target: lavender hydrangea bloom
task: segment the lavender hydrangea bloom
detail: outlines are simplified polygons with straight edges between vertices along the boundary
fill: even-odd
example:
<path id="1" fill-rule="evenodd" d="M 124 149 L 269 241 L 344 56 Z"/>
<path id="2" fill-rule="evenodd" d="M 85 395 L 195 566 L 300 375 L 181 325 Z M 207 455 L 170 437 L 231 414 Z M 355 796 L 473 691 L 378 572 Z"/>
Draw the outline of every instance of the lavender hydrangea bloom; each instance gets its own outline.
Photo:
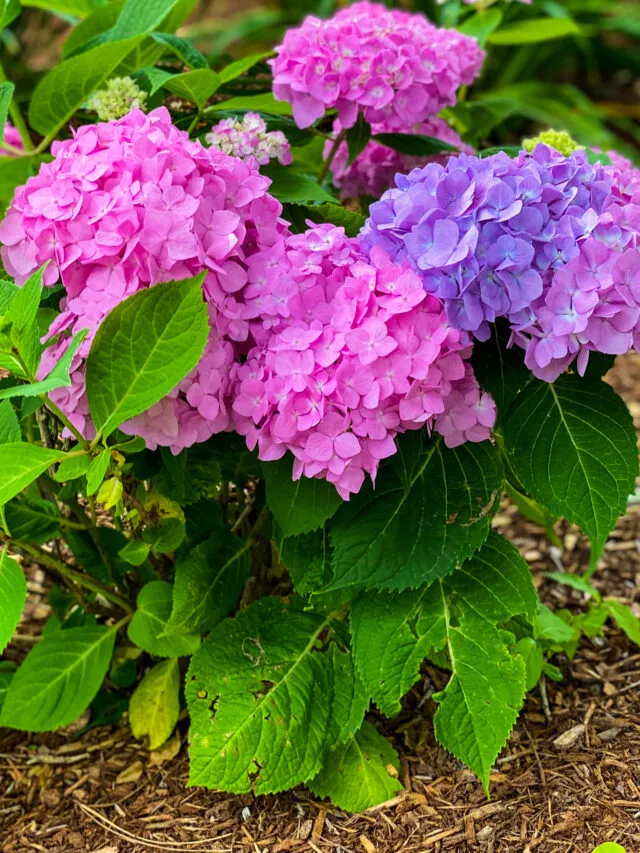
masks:
<path id="1" fill-rule="evenodd" d="M 483 341 L 490 335 L 490 323 L 502 315 L 510 319 L 514 340 L 526 350 L 526 362 L 536 376 L 552 381 L 578 357 L 578 370 L 585 371 L 589 351 L 620 353 L 632 347 L 640 331 L 640 207 L 617 186 L 619 169 L 590 164 L 585 153 L 579 150 L 567 157 L 541 143 L 531 154 L 522 151 L 514 160 L 501 153 L 483 159 L 466 155 L 450 158 L 446 165 L 432 164 L 397 178 L 397 185 L 372 206 L 360 242 L 366 252 L 378 246 L 397 262 L 406 262 L 421 275 L 424 288 L 444 300 L 450 323 Z"/>

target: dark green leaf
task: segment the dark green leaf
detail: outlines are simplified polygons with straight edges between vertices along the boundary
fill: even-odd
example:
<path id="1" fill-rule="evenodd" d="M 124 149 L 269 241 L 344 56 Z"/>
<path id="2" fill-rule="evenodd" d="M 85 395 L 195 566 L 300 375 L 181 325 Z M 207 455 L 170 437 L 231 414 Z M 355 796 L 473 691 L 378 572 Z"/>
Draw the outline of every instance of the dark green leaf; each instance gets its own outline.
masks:
<path id="1" fill-rule="evenodd" d="M 16 539 L 38 545 L 46 543 L 59 533 L 61 517 L 54 503 L 44 500 L 31 500 L 26 498 L 22 500 L 15 499 L 6 504 L 4 508 L 7 527 L 11 536 Z"/>
<path id="2" fill-rule="evenodd" d="M 207 308 L 202 297 L 203 274 L 181 282 L 167 282 L 139 292 L 120 303 L 103 321 L 93 342 L 87 362 L 87 394 L 94 424 L 100 433 L 107 437 L 119 425 L 149 408 L 175 387 L 195 366 L 203 353 L 209 332 Z"/>
<path id="3" fill-rule="evenodd" d="M 167 554 L 172 553 L 178 549 L 184 540 L 185 536 L 185 526 L 184 522 L 176 518 L 169 518 L 162 520 L 158 528 L 147 528 L 142 534 L 144 542 L 150 545 L 152 553 L 156 555 Z"/>
<path id="4" fill-rule="evenodd" d="M 336 203 L 336 199 L 320 186 L 314 178 L 310 176 L 294 172 L 286 167 L 275 165 L 261 167 L 261 172 L 271 179 L 272 183 L 268 191 L 282 202 L 306 203 L 316 201 Z"/>
<path id="5" fill-rule="evenodd" d="M 531 374 L 524 362 L 524 353 L 518 346 L 507 347 L 510 331 L 500 323 L 493 328 L 491 337 L 487 342 L 475 342 L 472 355 L 472 365 L 480 386 L 491 394 L 496 404 L 498 412 L 498 423 L 501 422 L 509 406 L 531 378 Z"/>
<path id="6" fill-rule="evenodd" d="M 348 148 L 348 160 L 347 165 L 351 164 L 365 148 L 371 137 L 371 127 L 364 119 L 361 114 L 355 125 L 346 132 L 346 140 Z"/>
<path id="7" fill-rule="evenodd" d="M 15 88 L 14 84 L 9 82 L 2 82 L 0 85 L 0 143 L 4 142 L 4 131 L 9 109 L 13 96 Z M 2 16 L 2 5 L 0 1 L 0 19 Z"/>
<path id="8" fill-rule="evenodd" d="M 15 442 L 21 441 L 21 432 L 17 416 L 9 400 L 0 402 L 0 444 L 5 444 Z"/>
<path id="9" fill-rule="evenodd" d="M 221 83 L 226 83 L 236 79 L 242 75 L 256 64 L 269 56 L 273 55 L 273 50 L 248 56 L 234 62 L 222 69 L 219 73 Z"/>
<path id="10" fill-rule="evenodd" d="M 407 155 L 418 156 L 430 156 L 438 153 L 450 151 L 457 151 L 456 147 L 434 137 L 417 134 L 393 133 L 380 133 L 374 135 L 372 138 L 381 144 Z"/>
<path id="11" fill-rule="evenodd" d="M 208 68 L 208 63 L 206 57 L 196 49 L 191 41 L 169 33 L 156 32 L 152 34 L 152 38 L 160 44 L 169 48 L 173 53 L 177 55 L 184 64 L 192 69 L 204 69 Z M 162 71 L 159 69 L 148 69 L 151 71 Z M 166 79 L 173 75 L 165 75 Z"/>
<path id="12" fill-rule="evenodd" d="M 18 563 L 7 554 L 6 550 L 1 550 L 0 555 L 0 653 L 3 652 L 20 620 L 27 596 L 27 583 L 23 572 Z"/>
<path id="13" fill-rule="evenodd" d="M 323 525 L 336 511 L 342 502 L 334 486 L 325 480 L 308 478 L 303 476 L 296 481 L 292 480 L 292 460 L 289 456 L 277 461 L 263 463 L 263 468 L 267 491 L 267 502 L 281 530 L 284 537 L 293 536 L 315 530 Z"/>
<path id="14" fill-rule="evenodd" d="M 356 237 L 366 222 L 366 217 L 361 214 L 334 203 L 327 203 L 303 208 L 305 217 L 317 223 L 329 222 L 345 229 L 345 232 L 348 237 Z"/>
<path id="15" fill-rule="evenodd" d="M 514 401 L 503 424 L 505 447 L 514 471 L 529 493 L 553 513 L 579 525 L 592 541 L 592 565 L 598 559 L 608 535 L 627 506 L 628 496 L 634 491 L 638 465 L 635 430 L 627 407 L 610 386 L 603 382 L 571 374 L 562 376 L 553 384 L 533 380 Z"/>

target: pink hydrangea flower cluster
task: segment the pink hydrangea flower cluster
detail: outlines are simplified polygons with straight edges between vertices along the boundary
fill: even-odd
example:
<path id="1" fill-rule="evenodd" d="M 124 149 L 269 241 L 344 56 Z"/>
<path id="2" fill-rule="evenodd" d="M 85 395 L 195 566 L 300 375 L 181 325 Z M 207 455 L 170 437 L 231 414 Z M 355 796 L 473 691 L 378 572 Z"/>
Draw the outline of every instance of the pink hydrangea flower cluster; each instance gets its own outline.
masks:
<path id="1" fill-rule="evenodd" d="M 23 146 L 22 139 L 18 130 L 14 126 L 7 122 L 4 127 L 4 141 L 13 148 L 23 151 Z M 11 152 L 9 152 L 0 142 L 0 156 L 16 156 Z"/>
<path id="2" fill-rule="evenodd" d="M 341 126 L 348 128 L 355 125 L 359 111 L 370 124 L 385 123 L 396 130 L 413 126 L 436 114 L 444 107 L 454 104 L 459 85 L 471 83 L 477 75 L 485 55 L 476 40 L 453 30 L 440 29 L 421 16 L 364 1 L 341 10 L 327 21 L 308 16 L 300 27 L 288 30 L 272 64 L 274 97 L 292 104 L 295 121 L 302 128 L 309 127 L 328 110 L 336 108 Z"/>
<path id="3" fill-rule="evenodd" d="M 144 436 L 151 446 L 169 445 L 174 452 L 231 426 L 226 400 L 234 354 L 234 341 L 246 341 L 249 323 L 239 317 L 238 294 L 249 281 L 249 260 L 256 252 L 263 258 L 281 251 L 287 227 L 280 218 L 281 206 L 267 191 L 269 181 L 254 167 L 215 149 L 209 151 L 172 125 L 168 112 L 162 107 L 147 115 L 135 109 L 120 120 L 80 128 L 69 141 L 53 143 L 54 159 L 17 191 L 0 229 L 3 262 L 19 283 L 48 261 L 45 279 L 49 286 L 60 280 L 65 290 L 60 313 L 49 330 L 48 337 L 61 336 L 43 360 L 40 374 L 45 375 L 69 344 L 70 336 L 83 328 L 90 332 L 74 359 L 73 387 L 53 393 L 54 399 L 82 432 L 90 435 L 89 412 L 83 392 L 82 366 L 94 334 L 107 313 L 127 296 L 162 281 L 184 279 L 207 269 L 203 296 L 210 305 L 210 338 L 204 357 L 194 372 L 157 407 L 123 427 Z"/>
<path id="4" fill-rule="evenodd" d="M 267 165 L 272 159 L 276 159 L 283 165 L 289 165 L 293 159 L 288 141 L 284 133 L 280 131 L 268 131 L 265 121 L 259 114 L 248 111 L 241 120 L 235 120 L 231 118 L 224 119 L 213 126 L 211 132 L 204 137 L 208 145 L 218 148 L 228 155 L 234 156 L 246 161 L 253 157 L 259 165 Z"/>
<path id="5" fill-rule="evenodd" d="M 360 239 L 366 250 L 380 247 L 398 262 L 406 261 L 421 274 L 425 288 L 445 301 L 449 320 L 457 327 L 473 332 L 477 338 L 486 339 L 490 332 L 489 324 L 501 315 L 509 318 L 516 342 L 526 349 L 526 363 L 536 376 L 552 381 L 577 358 L 578 370 L 585 370 L 589 352 L 622 353 L 639 339 L 640 305 L 638 239 L 640 228 L 640 206 L 616 189 L 618 170 L 589 163 L 585 151 L 576 151 L 568 157 L 541 143 L 530 154 L 523 151 L 513 160 L 502 153 L 484 159 L 462 155 L 450 158 L 444 167 L 436 163 L 397 178 L 397 186 L 370 207 L 370 218 Z"/>
<path id="6" fill-rule="evenodd" d="M 420 157 L 403 154 L 372 139 L 352 163 L 348 165 L 348 148 L 346 142 L 341 145 L 334 156 L 331 166 L 333 184 L 338 188 L 343 199 L 351 199 L 367 195 L 377 199 L 393 185 L 396 173 L 403 174 L 432 162 L 445 162 L 449 154 Z M 436 138 L 456 147 L 460 151 L 469 154 L 473 153 L 473 149 L 462 141 L 460 135 L 443 119 L 432 116 L 414 128 L 408 128 L 405 132 L 412 132 Z M 372 134 L 393 132 L 387 123 L 372 126 Z M 337 120 L 334 125 L 334 134 L 340 133 L 340 125 Z M 325 159 L 331 147 L 332 142 L 327 142 L 325 149 Z"/>
<path id="7" fill-rule="evenodd" d="M 343 229 L 326 223 L 289 238 L 285 253 L 265 277 L 260 289 L 261 313 L 269 334 L 248 354 L 246 363 L 237 368 L 233 404 L 236 430 L 245 435 L 250 448 L 258 447 L 260 459 L 280 459 L 288 449 L 295 456 L 294 476 L 321 477 L 333 482 L 343 499 L 360 490 L 367 472 L 374 480 L 380 460 L 396 453 L 395 436 L 407 430 L 442 425 L 446 443 L 453 446 L 465 440 L 479 441 L 488 438 L 496 415 L 492 399 L 480 391 L 466 359 L 470 353 L 467 336 L 447 325 L 441 301 L 425 293 L 418 276 L 405 266 L 394 266 L 382 251 L 374 251 L 366 262 L 356 241 L 346 237 Z"/>

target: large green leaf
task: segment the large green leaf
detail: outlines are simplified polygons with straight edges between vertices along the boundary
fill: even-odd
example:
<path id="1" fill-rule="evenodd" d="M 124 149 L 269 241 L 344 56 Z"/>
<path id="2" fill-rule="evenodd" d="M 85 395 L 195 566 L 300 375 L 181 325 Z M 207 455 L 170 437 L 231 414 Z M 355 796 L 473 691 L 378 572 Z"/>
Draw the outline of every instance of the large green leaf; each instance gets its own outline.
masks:
<path id="1" fill-rule="evenodd" d="M 110 0 L 21 0 L 23 6 L 43 9 L 54 12 L 82 17 L 90 13 L 101 6 L 107 5 Z"/>
<path id="2" fill-rule="evenodd" d="M 134 737 L 141 738 L 148 734 L 150 750 L 157 749 L 170 737 L 178 719 L 180 708 L 179 694 L 180 688 L 180 671 L 177 659 L 169 659 L 158 663 L 147 672 L 131 697 L 129 708 L 129 720 Z"/>
<path id="3" fill-rule="evenodd" d="M 0 156 L 0 204 L 7 205 L 13 197 L 14 192 L 17 187 L 23 185 L 29 178 L 35 174 L 37 167 L 32 157 L 22 157 L 18 158 L 7 156 Z"/>
<path id="4" fill-rule="evenodd" d="M 463 612 L 466 618 L 486 619 L 493 624 L 517 614 L 523 614 L 532 620 L 537 609 L 537 598 L 528 566 L 517 550 L 501 536 L 491 533 L 482 548 L 453 573 L 432 585 L 394 595 L 370 592 L 361 593 L 352 606 L 352 634 L 356 666 L 366 688 L 382 712 L 392 716 L 400 711 L 400 700 L 418 679 L 421 663 L 433 648 L 441 648 L 446 632 L 446 616 L 443 606 L 443 598 Z"/>
<path id="5" fill-rule="evenodd" d="M 512 23 L 490 33 L 485 41 L 492 45 L 516 45 L 537 43 L 573 35 L 581 35 L 581 30 L 579 26 L 573 19 L 565 17 L 550 17 L 546 18 L 532 18 Z"/>
<path id="6" fill-rule="evenodd" d="M 439 153 L 449 151 L 457 151 L 457 147 L 436 138 L 424 135 L 407 133 L 379 133 L 372 137 L 374 141 L 407 155 L 416 156 L 429 156 Z"/>
<path id="7" fill-rule="evenodd" d="M 498 413 L 498 423 L 500 423 L 511 403 L 532 378 L 532 374 L 524 364 L 524 352 L 517 346 L 509 348 L 507 344 L 511 332 L 505 325 L 496 325 L 490 339 L 484 342 L 475 342 L 471 359 L 475 375 L 482 388 L 490 392 L 496 404 Z"/>
<path id="8" fill-rule="evenodd" d="M 116 630 L 103 626 L 91 625 L 54 632 L 39 641 L 29 653 L 12 680 L 0 716 L 0 725 L 27 731 L 50 731 L 69 724 L 79 717 L 97 693 L 109 667 L 116 637 Z"/>
<path id="9" fill-rule="evenodd" d="M 186 632 L 178 636 L 165 636 L 165 631 L 171 614 L 172 604 L 172 585 L 163 581 L 152 581 L 144 586 L 138 595 L 135 613 L 129 625 L 128 632 L 129 639 L 144 651 L 158 656 L 175 658 L 192 654 L 197 650 L 200 644 L 200 635 L 192 631 Z"/>
<path id="10" fill-rule="evenodd" d="M 37 479 L 48 467 L 64 458 L 64 453 L 24 442 L 16 442 L 0 445 L 0 471 L 2 475 L 0 479 L 0 506 L 8 501 Z"/>
<path id="11" fill-rule="evenodd" d="M 61 517 L 55 504 L 51 501 L 26 499 L 15 499 L 6 504 L 4 508 L 6 523 L 9 533 L 13 538 L 38 545 L 46 543 L 55 537 L 60 531 Z"/>
<path id="12" fill-rule="evenodd" d="M 33 93 L 29 110 L 29 119 L 31 126 L 41 134 L 52 136 L 66 123 L 93 91 L 97 89 L 112 76 L 116 68 L 137 44 L 140 37 L 111 42 L 94 48 L 64 61 L 48 73 L 40 82 Z"/>
<path id="13" fill-rule="evenodd" d="M 107 30 L 97 35 L 82 46 L 83 52 L 105 44 L 148 35 L 160 26 L 173 9 L 178 4 L 180 0 L 126 0 L 114 24 Z"/>
<path id="14" fill-rule="evenodd" d="M 364 721 L 362 726 L 350 741 L 338 747 L 329 754 L 320 773 L 306 784 L 318 797 L 329 797 L 336 806 L 350 812 L 360 812 L 391 799 L 396 794 L 404 788 L 397 777 L 400 763 L 397 753 L 384 737 L 368 722 Z M 390 768 L 395 770 L 395 773 L 390 772 Z"/>
<path id="15" fill-rule="evenodd" d="M 326 636 L 332 620 L 304 610 L 297 599 L 286 604 L 275 598 L 263 598 L 216 626 L 192 660 L 186 691 L 191 720 L 191 784 L 238 793 L 269 793 L 281 791 L 313 778 L 320 771 L 328 748 L 351 737 L 361 724 L 367 701 L 354 673 L 350 655 L 342 652 Z"/>
<path id="16" fill-rule="evenodd" d="M 6 28 L 20 14 L 21 6 L 19 0 L 0 0 L 0 30 Z M 28 5 L 26 2 L 22 5 Z"/>
<path id="17" fill-rule="evenodd" d="M 260 169 L 272 182 L 268 191 L 282 202 L 306 203 L 315 201 L 336 203 L 336 199 L 319 185 L 315 178 L 307 175 L 294 172 L 286 167 L 271 164 Z"/>
<path id="18" fill-rule="evenodd" d="M 249 574 L 250 564 L 249 554 L 250 540 L 243 541 L 223 527 L 215 531 L 207 541 L 198 545 L 176 562 L 173 592 L 173 609 L 165 633 L 172 636 L 188 633 L 203 633 L 212 629 L 220 620 L 229 615 L 236 603 Z"/>
<path id="19" fill-rule="evenodd" d="M 407 436 L 399 445 L 399 456 L 380 475 L 375 487 L 368 484 L 336 513 L 330 525 L 334 556 L 334 577 L 328 588 L 335 589 L 352 585 L 400 590 L 419 586 L 446 575 L 481 546 L 489 531 L 490 520 L 502 493 L 503 474 L 497 453 L 491 443 L 467 444 L 455 449 L 447 449 L 439 439 L 432 440 L 422 449 L 415 450 L 415 437 Z M 398 465 L 407 464 L 408 474 L 400 474 Z"/>
<path id="20" fill-rule="evenodd" d="M 27 583 L 22 570 L 15 560 L 8 556 L 4 549 L 0 554 L 0 653 L 3 652 L 20 620 L 27 596 Z"/>
<path id="21" fill-rule="evenodd" d="M 292 457 L 285 457 L 278 461 L 263 463 L 263 469 L 267 493 L 267 503 L 277 522 L 284 537 L 293 536 L 319 529 L 334 514 L 342 502 L 334 486 L 325 480 L 301 476 L 296 482 L 292 478 Z"/>
<path id="22" fill-rule="evenodd" d="M 2 401 L 0 404 L 0 445 L 15 442 L 19 442 L 21 438 L 21 432 L 18 418 L 10 401 Z"/>
<path id="23" fill-rule="evenodd" d="M 480 10 L 465 20 L 465 21 L 458 29 L 466 35 L 476 38 L 479 43 L 483 48 L 486 43 L 487 38 L 495 31 L 502 21 L 503 12 L 497 8 L 493 8 Z"/>
<path id="24" fill-rule="evenodd" d="M 221 110 L 238 111 L 246 111 L 265 112 L 271 115 L 283 115 L 290 116 L 292 112 L 291 106 L 288 102 L 282 101 L 276 101 L 271 92 L 262 94 L 235 97 L 225 101 L 209 106 L 206 111 L 207 113 Z"/>
<path id="25" fill-rule="evenodd" d="M 228 65 L 219 72 L 220 79 L 222 83 L 226 83 L 236 79 L 242 75 L 256 64 L 269 56 L 273 55 L 273 50 L 261 53 L 251 55 L 238 60 Z"/>
<path id="26" fill-rule="evenodd" d="M 204 350 L 209 331 L 207 308 L 202 296 L 203 274 L 184 281 L 162 283 L 133 295 L 114 308 L 102 323 L 93 342 L 87 361 L 87 394 L 94 424 L 99 432 L 106 436 L 122 423 L 146 410 L 165 396 L 196 366 Z"/>
<path id="27" fill-rule="evenodd" d="M 171 33 L 155 32 L 151 36 L 157 43 L 169 49 L 186 65 L 192 69 L 204 69 L 208 68 L 208 63 L 206 57 L 198 51 L 190 40 L 179 37 Z M 164 79 L 168 79 L 173 75 L 167 74 Z M 160 69 L 151 69 L 162 73 Z"/>
<path id="28" fill-rule="evenodd" d="M 196 105 L 200 111 L 212 95 L 216 92 L 222 81 L 217 73 L 207 67 L 172 76 L 164 82 L 164 88 L 173 93 Z"/>
<path id="29" fill-rule="evenodd" d="M 610 386 L 600 380 L 584 378 L 573 374 L 561 376 L 554 384 L 534 380 L 521 392 L 509 410 L 503 424 L 504 442 L 512 468 L 529 493 L 553 513 L 579 525 L 592 541 L 592 565 L 597 561 L 608 535 L 627 506 L 628 496 L 634 492 L 638 465 L 635 430 L 627 407 Z"/>
<path id="30" fill-rule="evenodd" d="M 18 288 L 5 312 L 4 319 L 10 324 L 9 337 L 14 349 L 18 350 L 20 358 L 26 369 L 27 375 L 34 375 L 39 364 L 42 348 L 37 317 L 43 286 L 44 267 L 31 275 L 20 289 Z"/>

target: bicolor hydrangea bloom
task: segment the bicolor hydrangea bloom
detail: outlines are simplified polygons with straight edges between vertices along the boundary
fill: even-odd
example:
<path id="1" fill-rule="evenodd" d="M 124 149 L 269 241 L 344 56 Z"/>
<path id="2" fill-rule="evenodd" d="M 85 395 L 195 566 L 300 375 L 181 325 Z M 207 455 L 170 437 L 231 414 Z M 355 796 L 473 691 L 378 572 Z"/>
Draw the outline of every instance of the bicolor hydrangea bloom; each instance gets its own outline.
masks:
<path id="1" fill-rule="evenodd" d="M 112 121 L 123 117 L 133 109 L 145 109 L 147 93 L 138 86 L 132 78 L 126 76 L 112 78 L 107 84 L 105 89 L 97 91 L 92 95 L 87 103 L 87 109 L 96 112 L 100 121 Z"/>
<path id="2" fill-rule="evenodd" d="M 54 393 L 55 400 L 83 432 L 89 432 L 81 369 L 93 336 L 107 313 L 127 296 L 162 281 L 180 280 L 208 270 L 203 296 L 210 304 L 211 333 L 208 348 L 195 372 L 156 409 L 137 418 L 134 427 L 153 446 L 164 443 L 175 451 L 230 426 L 225 400 L 235 343 L 243 347 L 250 330 L 239 295 L 249 281 L 250 259 L 256 253 L 264 260 L 281 254 L 287 228 L 280 218 L 281 206 L 267 191 L 269 181 L 250 165 L 192 141 L 172 124 L 168 112 L 162 107 L 147 115 L 136 109 L 119 121 L 81 127 L 69 141 L 53 143 L 54 159 L 17 191 L 0 229 L 4 265 L 19 283 L 48 261 L 45 280 L 49 286 L 60 280 L 66 292 L 48 337 L 62 336 L 50 358 L 61 355 L 73 333 L 86 328 L 90 333 L 75 356 L 73 387 Z M 158 418 L 159 410 L 174 412 L 175 418 Z M 41 370 L 44 376 L 53 362 L 45 358 Z"/>
<path id="3" fill-rule="evenodd" d="M 258 285 L 250 285 L 245 296 L 259 300 L 263 327 L 269 330 L 238 369 L 233 404 L 236 430 L 246 436 L 249 447 L 259 449 L 260 458 L 274 461 L 290 450 L 295 457 L 294 476 L 321 477 L 333 482 L 344 500 L 361 488 L 367 472 L 374 480 L 380 460 L 396 453 L 395 436 L 407 430 L 442 426 L 447 444 L 453 446 L 465 440 L 479 441 L 488 437 L 496 415 L 493 401 L 479 389 L 466 359 L 470 353 L 467 336 L 448 326 L 440 300 L 425 293 L 418 276 L 406 266 L 393 266 L 382 251 L 374 249 L 368 262 L 362 257 L 357 242 L 346 237 L 342 228 L 322 224 L 289 238 L 285 253 Z"/>
<path id="4" fill-rule="evenodd" d="M 293 159 L 288 141 L 284 133 L 280 131 L 268 131 L 266 124 L 262 117 L 257 113 L 249 112 L 240 120 L 235 120 L 231 118 L 224 119 L 213 126 L 211 132 L 204 137 L 208 145 L 220 149 L 225 153 L 247 161 L 252 157 L 260 165 L 267 165 L 272 159 L 276 159 L 283 165 L 289 165 Z"/>
<path id="5" fill-rule="evenodd" d="M 300 27 L 288 30 L 281 45 L 276 48 L 277 57 L 271 61 L 273 72 L 273 91 L 276 98 L 291 103 L 295 120 L 300 127 L 309 127 L 328 110 L 336 108 L 341 126 L 348 128 L 355 125 L 359 111 L 370 124 L 386 123 L 389 127 L 400 130 L 417 124 L 455 102 L 457 89 L 463 84 L 470 84 L 478 74 L 485 55 L 476 40 L 454 30 L 439 29 L 422 16 L 364 1 L 341 10 L 328 20 L 308 16 Z"/>
<path id="6" fill-rule="evenodd" d="M 7 122 L 4 127 L 4 141 L 13 148 L 22 151 L 23 149 L 23 143 L 19 131 L 14 126 Z M 0 156 L 18 156 L 9 151 L 0 142 Z"/>
<path id="7" fill-rule="evenodd" d="M 345 141 L 338 149 L 332 161 L 330 168 L 334 185 L 339 189 L 343 199 L 357 198 L 361 196 L 370 196 L 377 199 L 388 189 L 393 186 L 396 174 L 405 173 L 431 162 L 445 162 L 451 153 L 422 157 L 405 155 L 372 139 L 352 163 L 348 165 L 348 148 Z M 430 118 L 413 128 L 407 128 L 404 132 L 412 132 L 436 138 L 456 147 L 460 151 L 471 154 L 474 150 L 464 143 L 458 133 L 441 118 Z M 372 134 L 392 132 L 392 128 L 383 123 L 372 127 Z M 340 123 L 336 121 L 334 128 L 335 135 L 341 130 Z M 327 142 L 325 149 L 325 158 L 331 148 L 332 142 Z"/>
<path id="8" fill-rule="evenodd" d="M 585 370 L 589 351 L 620 353 L 632 347 L 640 316 L 638 246 L 640 206 L 631 203 L 616 186 L 618 172 L 611 167 L 590 164 L 585 153 L 579 150 L 567 157 L 541 143 L 529 154 L 523 150 L 514 160 L 501 153 L 483 159 L 463 155 L 449 159 L 446 165 L 432 164 L 397 178 L 397 185 L 373 205 L 360 242 L 368 252 L 380 247 L 397 262 L 408 262 L 421 276 L 425 289 L 445 300 L 449 322 L 483 340 L 489 336 L 491 322 L 502 315 L 510 319 L 515 341 L 526 349 L 526 363 L 538 377 L 553 380 L 578 357 L 578 370 Z"/>

